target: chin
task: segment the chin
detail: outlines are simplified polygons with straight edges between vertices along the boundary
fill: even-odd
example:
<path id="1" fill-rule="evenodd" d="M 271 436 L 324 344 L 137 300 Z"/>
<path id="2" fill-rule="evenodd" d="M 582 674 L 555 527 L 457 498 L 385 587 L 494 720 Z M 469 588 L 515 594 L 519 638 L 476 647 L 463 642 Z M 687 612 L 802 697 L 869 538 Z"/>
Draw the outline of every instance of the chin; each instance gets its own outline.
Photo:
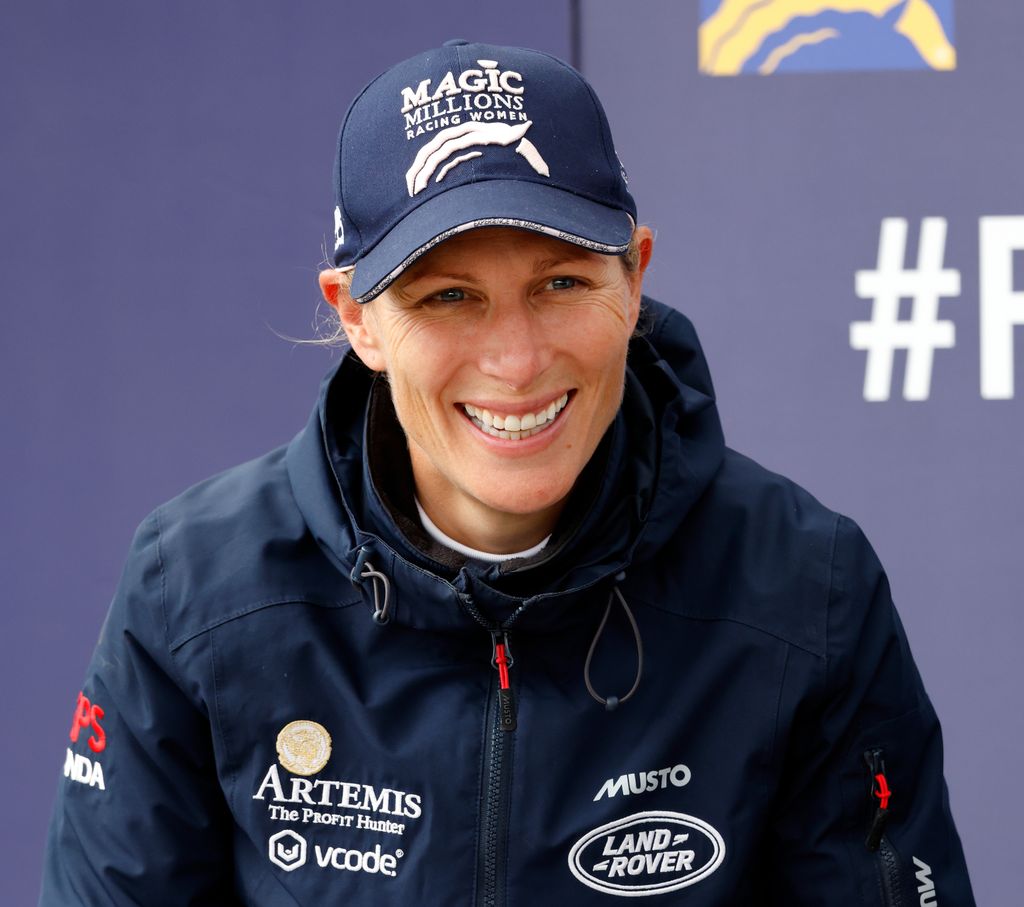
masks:
<path id="1" fill-rule="evenodd" d="M 558 504 L 566 497 L 573 486 L 573 481 L 548 485 L 541 489 L 529 486 L 519 491 L 507 489 L 502 493 L 481 494 L 476 497 L 493 510 L 518 515 L 525 515 L 542 512 Z"/>

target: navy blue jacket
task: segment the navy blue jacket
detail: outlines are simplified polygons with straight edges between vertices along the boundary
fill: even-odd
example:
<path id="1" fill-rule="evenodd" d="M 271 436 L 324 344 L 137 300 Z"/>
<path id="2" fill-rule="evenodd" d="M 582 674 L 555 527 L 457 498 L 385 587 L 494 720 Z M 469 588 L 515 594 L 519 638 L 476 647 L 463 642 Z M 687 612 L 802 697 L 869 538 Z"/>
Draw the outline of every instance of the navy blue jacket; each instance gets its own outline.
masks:
<path id="1" fill-rule="evenodd" d="M 309 425 L 286 447 L 212 478 L 158 509 L 141 525 L 75 710 L 49 843 L 41 899 L 42 905 L 608 905 L 617 897 L 656 896 L 658 905 L 970 905 L 974 902 L 943 783 L 940 727 L 919 679 L 881 567 L 859 529 L 787 480 L 724 447 L 708 372 L 690 322 L 649 299 L 650 331 L 632 342 L 623 407 L 580 481 L 547 548 L 533 558 L 489 565 L 466 561 L 430 541 L 408 516 L 411 481 L 387 391 L 350 353 L 325 383 Z"/>

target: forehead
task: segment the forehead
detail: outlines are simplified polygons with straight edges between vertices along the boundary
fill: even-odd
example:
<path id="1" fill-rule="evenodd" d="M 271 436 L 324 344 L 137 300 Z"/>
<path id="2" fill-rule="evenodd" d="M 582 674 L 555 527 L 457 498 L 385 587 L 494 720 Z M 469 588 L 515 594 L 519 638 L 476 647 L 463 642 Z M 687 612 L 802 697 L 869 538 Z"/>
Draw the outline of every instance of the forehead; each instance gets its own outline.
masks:
<path id="1" fill-rule="evenodd" d="M 593 252 L 578 245 L 531 231 L 506 227 L 483 227 L 460 233 L 440 244 L 425 254 L 406 270 L 401 283 L 438 272 L 466 272 L 484 263 L 503 262 L 510 270 L 544 268 L 558 263 L 591 261 L 596 264 L 606 262 L 611 257 Z"/>

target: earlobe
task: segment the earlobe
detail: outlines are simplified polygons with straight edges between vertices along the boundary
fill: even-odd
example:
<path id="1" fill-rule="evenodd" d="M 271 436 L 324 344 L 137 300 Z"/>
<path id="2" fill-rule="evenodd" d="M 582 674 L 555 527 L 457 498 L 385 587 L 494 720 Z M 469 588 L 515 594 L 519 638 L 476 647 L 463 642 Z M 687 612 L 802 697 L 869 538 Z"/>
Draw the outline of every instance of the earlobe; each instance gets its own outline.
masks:
<path id="1" fill-rule="evenodd" d="M 375 328 L 367 317 L 367 304 L 359 304 L 353 300 L 348 290 L 350 274 L 336 269 L 328 269 L 320 272 L 319 277 L 320 289 L 327 304 L 334 308 L 352 348 L 367 367 L 375 371 L 385 371 L 385 362 Z"/>

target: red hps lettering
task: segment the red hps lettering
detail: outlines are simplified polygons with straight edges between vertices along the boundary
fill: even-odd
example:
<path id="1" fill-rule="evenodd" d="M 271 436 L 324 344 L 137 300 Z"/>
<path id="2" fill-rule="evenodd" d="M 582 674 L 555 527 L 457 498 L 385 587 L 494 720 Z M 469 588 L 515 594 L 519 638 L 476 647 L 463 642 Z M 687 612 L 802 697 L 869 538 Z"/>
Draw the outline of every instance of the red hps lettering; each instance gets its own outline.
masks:
<path id="1" fill-rule="evenodd" d="M 93 752 L 98 753 L 102 752 L 106 744 L 106 734 L 98 721 L 104 717 L 104 710 L 98 705 L 91 703 L 80 690 L 78 697 L 69 736 L 73 743 L 78 741 L 79 733 L 82 728 L 90 728 L 94 732 L 88 739 L 88 746 Z"/>

